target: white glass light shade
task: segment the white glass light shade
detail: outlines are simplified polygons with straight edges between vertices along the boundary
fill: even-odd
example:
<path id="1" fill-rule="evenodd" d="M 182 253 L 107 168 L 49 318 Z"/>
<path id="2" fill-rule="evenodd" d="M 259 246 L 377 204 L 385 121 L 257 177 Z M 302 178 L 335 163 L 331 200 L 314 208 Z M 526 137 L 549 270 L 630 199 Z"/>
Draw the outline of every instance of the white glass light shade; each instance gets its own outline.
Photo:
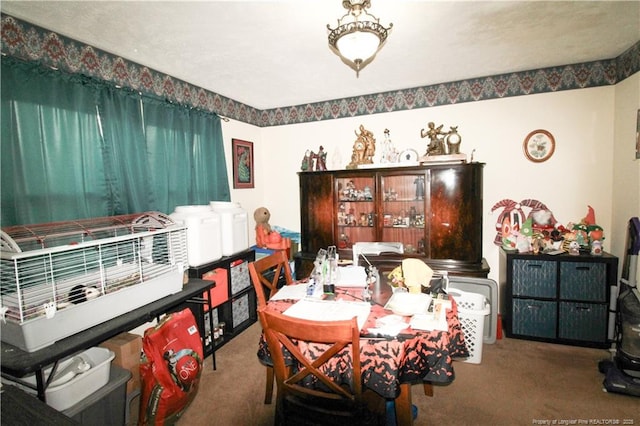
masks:
<path id="1" fill-rule="evenodd" d="M 338 22 L 338 26 L 334 29 L 327 25 L 329 32 L 328 40 L 330 48 L 341 58 L 343 62 L 356 71 L 356 76 L 359 76 L 359 71 L 372 61 L 377 53 L 385 43 L 392 24 L 387 28 L 381 25 L 376 17 L 370 14 L 366 10 L 370 5 L 370 0 L 343 0 L 343 6 L 349 10 Z"/>
<path id="2" fill-rule="evenodd" d="M 376 53 L 380 44 L 380 39 L 373 33 L 365 31 L 357 31 L 347 34 L 338 39 L 336 45 L 342 56 L 347 59 L 354 62 L 359 61 L 364 62 Z"/>

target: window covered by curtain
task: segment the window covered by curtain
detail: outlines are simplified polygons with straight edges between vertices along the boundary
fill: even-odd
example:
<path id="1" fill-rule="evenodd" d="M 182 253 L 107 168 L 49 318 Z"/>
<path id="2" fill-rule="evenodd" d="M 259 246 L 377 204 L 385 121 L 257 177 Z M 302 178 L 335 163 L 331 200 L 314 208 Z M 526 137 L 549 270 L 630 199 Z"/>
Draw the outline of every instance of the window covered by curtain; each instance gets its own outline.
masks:
<path id="1" fill-rule="evenodd" d="M 102 216 L 109 211 L 109 196 L 104 178 L 104 167 L 100 148 L 101 142 L 96 112 L 94 91 L 90 85 L 84 85 L 81 81 L 28 64 L 11 61 L 12 67 L 4 65 L 11 62 L 3 57 L 1 83 L 1 183 L 1 226 L 72 219 L 80 217 Z"/>
<path id="2" fill-rule="evenodd" d="M 103 156 L 106 165 L 105 182 L 109 189 L 111 205 L 111 214 L 124 214 L 134 212 L 151 211 L 152 191 L 147 184 L 150 180 L 150 171 L 147 159 L 147 153 L 139 95 L 115 88 L 107 87 L 99 92 L 99 111 L 103 134 Z"/>
<path id="3" fill-rule="evenodd" d="M 149 99 L 143 99 L 145 130 L 150 167 L 155 171 L 152 175 L 151 185 L 155 196 L 153 203 L 154 208 L 163 211 L 168 208 L 172 209 L 178 205 L 207 204 L 215 199 L 207 194 L 217 194 L 220 201 L 229 201 L 229 188 L 227 180 L 216 178 L 214 171 L 227 170 L 222 143 L 213 145 L 210 140 L 216 140 L 216 135 L 221 133 L 220 121 L 217 116 L 214 124 L 210 114 L 203 112 Z M 181 160 L 176 164 L 176 158 Z"/>
<path id="4" fill-rule="evenodd" d="M 187 204 L 207 204 L 211 201 L 230 201 L 220 119 L 216 115 L 153 99 L 101 82 L 42 68 L 38 66 L 3 57 L 2 61 L 1 186 L 1 226 L 45 222 L 156 210 L 170 214 L 176 206 Z"/>

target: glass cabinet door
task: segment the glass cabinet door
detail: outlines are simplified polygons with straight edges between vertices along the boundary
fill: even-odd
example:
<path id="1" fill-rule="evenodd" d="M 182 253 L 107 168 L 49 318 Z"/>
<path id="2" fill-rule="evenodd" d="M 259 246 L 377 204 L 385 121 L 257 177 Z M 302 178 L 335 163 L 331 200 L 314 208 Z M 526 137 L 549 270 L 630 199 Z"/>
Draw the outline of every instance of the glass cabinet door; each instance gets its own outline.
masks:
<path id="1" fill-rule="evenodd" d="M 381 204 L 382 236 L 381 241 L 390 242 L 401 242 L 404 246 L 405 253 L 425 254 L 425 209 L 426 185 L 424 172 L 415 174 L 391 175 L 382 175 L 381 180 L 381 191 L 383 200 Z"/>
<path id="2" fill-rule="evenodd" d="M 336 215 L 337 219 L 337 234 L 336 238 L 338 249 L 345 249 L 351 248 L 355 242 L 368 242 L 377 241 L 376 234 L 375 189 L 375 181 L 373 176 L 345 176 L 336 179 L 337 195 Z"/>
<path id="3" fill-rule="evenodd" d="M 427 204 L 429 215 L 428 245 L 427 251 L 431 259 L 455 259 L 461 262 L 481 262 L 482 258 L 482 189 L 481 167 L 452 167 L 450 168 L 435 168 L 429 171 L 428 175 L 430 183 Z"/>

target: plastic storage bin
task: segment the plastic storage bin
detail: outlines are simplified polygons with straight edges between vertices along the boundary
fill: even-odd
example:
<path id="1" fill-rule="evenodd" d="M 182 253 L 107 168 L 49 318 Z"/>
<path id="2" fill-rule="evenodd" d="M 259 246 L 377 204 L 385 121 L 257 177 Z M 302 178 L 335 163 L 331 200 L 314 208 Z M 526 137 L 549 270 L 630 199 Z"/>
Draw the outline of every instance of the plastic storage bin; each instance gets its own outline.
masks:
<path id="1" fill-rule="evenodd" d="M 485 318 L 491 311 L 489 302 L 483 295 L 475 293 L 466 292 L 456 289 L 450 288 L 448 292 L 453 297 L 456 302 L 458 310 L 458 315 L 465 338 L 466 345 L 469 352 L 469 357 L 464 362 L 476 364 L 480 364 L 482 359 L 482 355 L 484 335 L 484 328 Z"/>
<path id="2" fill-rule="evenodd" d="M 249 247 L 248 230 L 248 215 L 246 211 L 242 209 L 239 203 L 233 202 L 229 202 L 211 201 L 210 206 L 213 211 L 220 215 L 221 227 L 221 239 L 222 255 L 226 256 L 230 256 L 245 250 Z"/>
<path id="3" fill-rule="evenodd" d="M 93 347 L 83 352 L 65 359 L 59 363 L 57 371 L 61 372 L 73 362 L 74 358 L 80 357 L 86 362 L 90 364 L 91 368 L 85 372 L 77 374 L 70 380 L 57 386 L 49 386 L 45 392 L 46 403 L 50 406 L 59 411 L 66 410 L 85 398 L 91 395 L 101 388 L 109 382 L 111 363 L 115 356 L 115 353 L 105 348 Z M 25 377 L 24 381 L 35 387 L 36 379 L 34 375 Z M 44 373 L 46 378 L 50 375 L 51 368 L 47 368 Z M 27 388 L 27 392 L 35 394 L 35 389 Z"/>
<path id="4" fill-rule="evenodd" d="M 222 228 L 220 215 L 212 210 L 210 206 L 206 205 L 193 205 L 191 206 L 178 206 L 173 213 L 169 215 L 172 220 L 187 227 L 187 242 L 188 262 L 190 267 L 196 267 L 222 258 Z"/>
<path id="5" fill-rule="evenodd" d="M 65 415 L 85 426 L 123 426 L 127 424 L 127 403 L 126 388 L 127 382 L 132 375 L 129 371 L 121 368 L 116 365 L 112 365 L 110 371 L 108 383 L 89 396 L 67 409 L 63 411 Z"/>

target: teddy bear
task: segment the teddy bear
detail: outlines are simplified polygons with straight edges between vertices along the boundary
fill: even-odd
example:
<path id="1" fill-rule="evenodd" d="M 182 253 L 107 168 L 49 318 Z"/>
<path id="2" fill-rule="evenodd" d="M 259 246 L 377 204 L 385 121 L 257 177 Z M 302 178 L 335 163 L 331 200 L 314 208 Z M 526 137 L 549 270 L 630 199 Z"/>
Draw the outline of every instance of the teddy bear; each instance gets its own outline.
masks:
<path id="1" fill-rule="evenodd" d="M 267 248 L 277 250 L 289 249 L 291 246 L 291 238 L 282 237 L 281 234 L 271 228 L 269 221 L 271 216 L 269 210 L 265 207 L 259 207 L 254 212 L 254 219 L 256 223 L 255 229 L 256 233 L 256 243 L 259 248 Z"/>

